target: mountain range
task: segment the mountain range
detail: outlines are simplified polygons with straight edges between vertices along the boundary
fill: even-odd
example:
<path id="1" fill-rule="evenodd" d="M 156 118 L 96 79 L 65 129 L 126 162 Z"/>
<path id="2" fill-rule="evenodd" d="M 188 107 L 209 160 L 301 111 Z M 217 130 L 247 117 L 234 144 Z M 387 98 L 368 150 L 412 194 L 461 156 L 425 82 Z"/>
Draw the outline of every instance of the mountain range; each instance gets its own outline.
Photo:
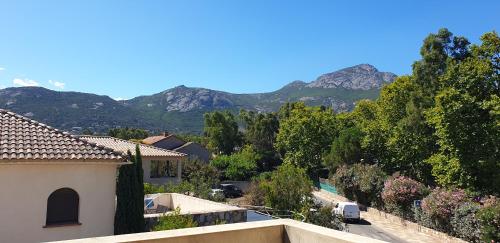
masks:
<path id="1" fill-rule="evenodd" d="M 294 81 L 275 91 L 266 93 L 244 94 L 236 94 L 208 89 L 187 87 L 182 85 L 152 95 L 135 97 L 134 99 L 117 101 L 107 96 L 76 92 L 65 92 L 55 91 L 40 87 L 13 87 L 0 90 L 0 108 L 10 110 L 60 129 L 66 130 L 78 133 L 87 128 L 96 132 L 105 132 L 111 128 L 124 126 L 143 128 L 154 132 L 166 130 L 173 132 L 192 133 L 200 133 L 203 128 L 203 113 L 215 110 L 226 110 L 237 111 L 241 109 L 246 109 L 261 112 L 277 111 L 281 105 L 287 102 L 303 101 L 308 105 L 322 105 L 330 107 L 339 112 L 351 110 L 358 99 L 373 99 L 377 97 L 382 86 L 393 81 L 396 77 L 394 73 L 378 71 L 374 66 L 367 64 L 362 64 L 321 75 L 312 82 Z"/>

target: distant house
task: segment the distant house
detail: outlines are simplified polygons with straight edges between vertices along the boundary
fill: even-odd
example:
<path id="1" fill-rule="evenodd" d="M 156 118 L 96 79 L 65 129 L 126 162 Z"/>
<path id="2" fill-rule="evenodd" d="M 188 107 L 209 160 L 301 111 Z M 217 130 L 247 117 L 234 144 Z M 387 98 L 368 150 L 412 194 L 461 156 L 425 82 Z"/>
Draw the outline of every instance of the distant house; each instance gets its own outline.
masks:
<path id="1" fill-rule="evenodd" d="M 114 231 L 115 193 L 117 169 L 120 165 L 128 163 L 122 155 L 110 149 L 98 146 L 17 114 L 0 109 L 0 193 L 0 242 L 33 242 L 63 240 L 78 238 L 113 235 Z"/>
<path id="2" fill-rule="evenodd" d="M 143 162 L 144 182 L 160 185 L 163 184 L 174 183 L 178 183 L 181 181 L 182 171 L 182 161 L 186 159 L 186 154 L 179 152 L 143 144 L 139 144 Z M 80 136 L 80 138 L 94 144 L 102 146 L 125 153 L 129 150 L 135 155 L 135 148 L 138 143 L 107 136 Z"/>
<path id="3" fill-rule="evenodd" d="M 211 159 L 211 154 L 205 147 L 198 143 L 194 142 L 187 142 L 173 134 L 168 134 L 164 133 L 163 135 L 156 136 L 152 136 L 144 139 L 143 142 L 145 144 L 151 145 L 156 147 L 175 151 L 187 154 L 190 159 L 198 159 L 207 162 Z"/>

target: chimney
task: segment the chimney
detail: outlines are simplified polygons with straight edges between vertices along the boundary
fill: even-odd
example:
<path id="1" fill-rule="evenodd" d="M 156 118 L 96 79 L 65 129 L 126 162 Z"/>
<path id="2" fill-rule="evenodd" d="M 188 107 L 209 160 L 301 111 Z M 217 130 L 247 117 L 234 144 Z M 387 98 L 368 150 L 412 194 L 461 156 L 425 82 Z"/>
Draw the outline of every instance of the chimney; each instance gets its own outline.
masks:
<path id="1" fill-rule="evenodd" d="M 166 131 L 163 131 L 162 136 L 166 137 L 167 136 L 170 134 Z"/>

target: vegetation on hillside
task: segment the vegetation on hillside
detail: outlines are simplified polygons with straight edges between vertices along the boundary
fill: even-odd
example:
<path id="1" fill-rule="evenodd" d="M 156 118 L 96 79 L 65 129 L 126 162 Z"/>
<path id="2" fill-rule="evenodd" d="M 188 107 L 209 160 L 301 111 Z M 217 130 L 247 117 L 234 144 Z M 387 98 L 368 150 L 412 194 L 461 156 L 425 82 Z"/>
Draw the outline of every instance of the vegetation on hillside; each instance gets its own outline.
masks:
<path id="1" fill-rule="evenodd" d="M 125 127 L 126 128 L 114 128 L 109 130 L 107 134 L 109 136 L 126 140 L 132 140 L 130 139 L 137 140 L 141 140 L 149 136 L 149 132 L 145 130 L 142 129 Z"/>

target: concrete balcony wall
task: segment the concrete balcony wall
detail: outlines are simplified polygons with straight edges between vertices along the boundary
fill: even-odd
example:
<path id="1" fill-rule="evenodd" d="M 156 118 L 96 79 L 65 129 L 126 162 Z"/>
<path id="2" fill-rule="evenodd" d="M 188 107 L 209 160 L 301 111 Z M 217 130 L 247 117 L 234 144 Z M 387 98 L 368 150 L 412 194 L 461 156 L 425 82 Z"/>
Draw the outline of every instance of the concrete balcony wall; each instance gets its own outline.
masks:
<path id="1" fill-rule="evenodd" d="M 67 243 L 76 243 L 91 242 L 100 243 L 121 242 L 162 243 L 232 243 L 234 242 L 243 243 L 341 243 L 361 242 L 368 243 L 378 243 L 385 242 L 379 240 L 321 227 L 288 219 L 274 220 L 220 225 L 174 230 L 134 234 L 104 237 L 82 239 L 63 241 Z"/>

